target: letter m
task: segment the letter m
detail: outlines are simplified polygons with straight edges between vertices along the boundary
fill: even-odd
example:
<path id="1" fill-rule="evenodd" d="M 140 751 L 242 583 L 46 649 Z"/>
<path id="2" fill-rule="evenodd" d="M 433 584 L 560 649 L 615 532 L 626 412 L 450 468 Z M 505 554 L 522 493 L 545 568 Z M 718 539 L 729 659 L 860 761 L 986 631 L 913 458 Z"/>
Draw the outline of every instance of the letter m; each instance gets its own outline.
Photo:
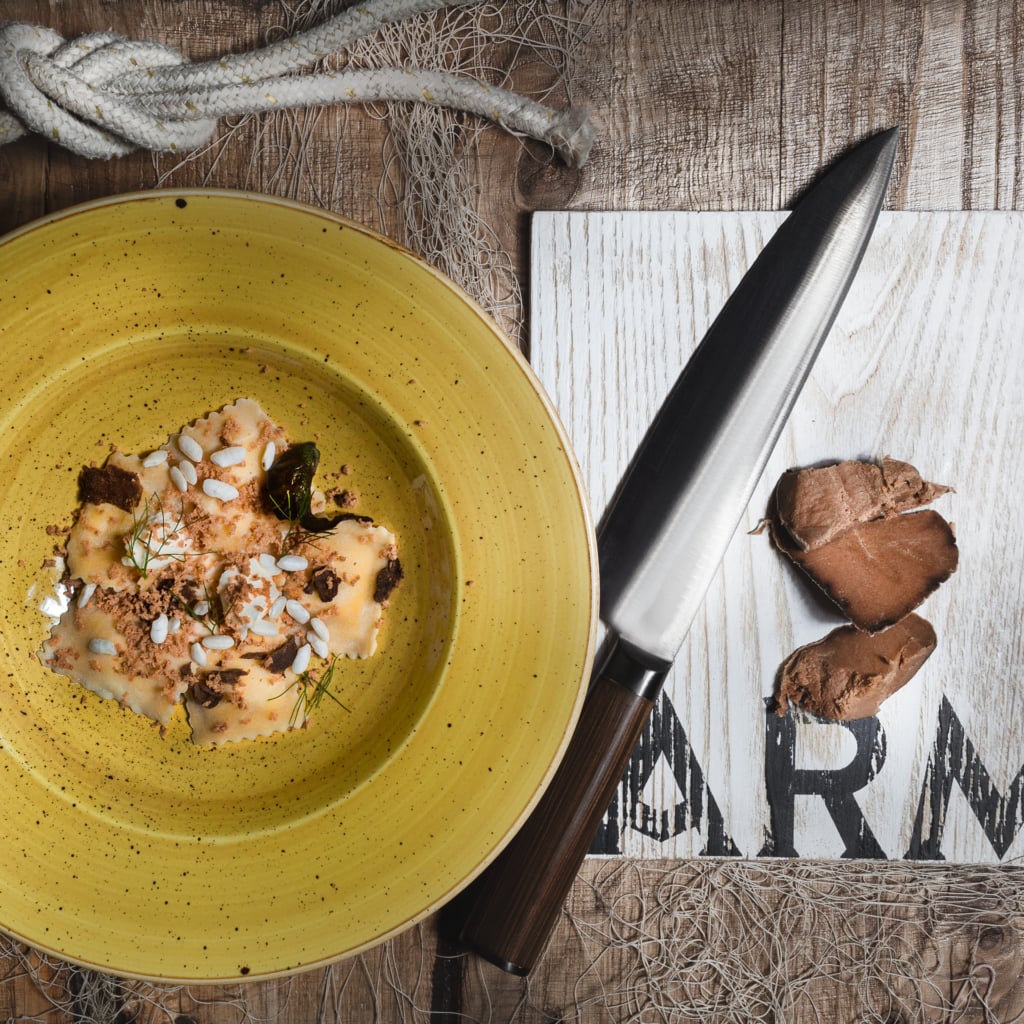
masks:
<path id="1" fill-rule="evenodd" d="M 960 787 L 999 859 L 1007 852 L 1024 822 L 1022 799 L 1024 795 L 1024 767 L 1019 771 L 1005 796 L 993 784 L 987 770 L 946 696 L 941 701 L 935 744 L 929 759 L 910 844 L 906 858 L 916 860 L 942 860 L 941 843 L 944 823 L 954 783 Z"/>

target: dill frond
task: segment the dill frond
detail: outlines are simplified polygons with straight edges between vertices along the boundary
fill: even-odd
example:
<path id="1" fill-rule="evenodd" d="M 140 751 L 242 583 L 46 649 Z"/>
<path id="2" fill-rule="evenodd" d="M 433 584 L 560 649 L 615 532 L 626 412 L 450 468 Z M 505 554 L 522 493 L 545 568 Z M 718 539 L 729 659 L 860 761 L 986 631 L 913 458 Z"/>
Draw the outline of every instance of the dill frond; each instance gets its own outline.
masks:
<path id="1" fill-rule="evenodd" d="M 350 714 L 351 710 L 329 689 L 335 681 L 336 666 L 339 660 L 338 655 L 333 655 L 330 663 L 317 678 L 309 671 L 303 672 L 278 696 L 282 696 L 294 688 L 298 690 L 298 699 L 292 710 L 289 722 L 290 726 L 294 728 L 304 724 L 324 699 L 328 698 Z"/>
<path id="2" fill-rule="evenodd" d="M 172 524 L 160 496 L 154 493 L 145 502 L 142 515 L 137 509 L 132 511 L 132 527 L 128 534 L 125 545 L 127 562 L 145 578 L 153 561 L 163 557 L 176 561 L 185 561 L 185 554 L 180 552 L 167 553 L 166 549 L 172 536 L 180 530 L 185 522 L 184 503 L 180 503 L 177 515 Z M 159 541 L 154 535 L 155 527 L 160 531 Z"/>

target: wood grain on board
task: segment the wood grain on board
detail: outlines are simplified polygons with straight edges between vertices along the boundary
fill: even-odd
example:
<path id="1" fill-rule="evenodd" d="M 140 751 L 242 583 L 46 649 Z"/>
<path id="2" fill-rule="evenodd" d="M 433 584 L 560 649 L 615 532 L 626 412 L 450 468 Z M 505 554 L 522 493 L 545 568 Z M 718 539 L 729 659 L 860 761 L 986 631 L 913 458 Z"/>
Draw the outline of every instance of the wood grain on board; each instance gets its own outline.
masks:
<path id="1" fill-rule="evenodd" d="M 1011 863 L 1023 853 L 1024 689 L 1016 669 L 1024 642 L 1024 601 L 1016 568 L 1024 559 L 1024 518 L 1016 502 L 1024 483 L 1018 452 L 1024 447 L 1024 301 L 1024 214 L 958 213 L 883 213 L 857 277 L 736 533 L 668 680 L 664 700 L 610 813 L 600 852 L 642 857 L 779 856 L 935 859 L 965 863 Z M 784 213 L 546 213 L 533 217 L 533 363 L 566 422 L 598 522 L 643 435 L 692 351 Z M 775 482 L 787 468 L 887 455 L 914 463 L 927 478 L 956 488 L 935 505 L 956 527 L 962 567 L 920 608 L 939 633 L 938 648 L 913 682 L 885 703 L 877 719 L 841 725 L 791 711 L 784 721 L 770 708 L 779 665 L 790 652 L 846 622 L 756 530 Z"/>
<path id="2" fill-rule="evenodd" d="M 767 210 L 788 206 L 828 160 L 874 130 L 899 125 L 903 136 L 887 206 L 902 210 L 1024 209 L 1024 2 L 1018 0 L 592 0 L 585 4 L 551 0 L 551 8 L 587 22 L 566 93 L 591 112 L 600 133 L 587 166 L 569 171 L 497 130 L 484 131 L 475 165 L 479 215 L 506 253 L 525 290 L 530 278 L 529 215 L 533 210 Z M 451 953 L 430 921 L 356 961 L 285 980 L 225 989 L 127 994 L 121 1019 L 231 1024 L 250 1016 L 287 1024 L 319 1020 L 619 1021 L 632 1019 L 745 1020 L 768 1014 L 786 1022 L 888 1020 L 1012 1020 L 1020 1011 L 1021 907 L 1006 896 L 1015 869 L 991 866 L 953 875 L 932 865 L 878 866 L 873 889 L 853 864 L 832 863 L 803 888 L 808 864 L 781 862 L 770 876 L 759 862 L 728 862 L 748 884 L 735 886 L 705 863 L 614 860 L 588 860 L 546 957 L 528 984 Z M 381 191 L 389 147 L 388 124 L 358 108 L 267 115 L 242 125 L 222 124 L 215 147 L 186 161 L 140 153 L 110 162 L 88 162 L 33 138 L 0 149 L 0 231 L 90 198 L 156 186 L 208 185 L 286 195 L 332 209 L 389 233 L 397 231 L 398 211 Z M 254 47 L 309 5 L 275 0 L 157 0 L 123 4 L 107 0 L 4 0 L 0 17 L 50 26 L 68 36 L 100 29 L 170 43 L 192 60 Z M 649 914 L 653 893 L 716 895 L 699 944 L 739 969 L 747 982 L 722 996 L 717 1015 L 688 1014 L 713 988 L 710 972 L 681 987 L 660 945 L 638 950 L 629 940 L 677 926 Z M 12 962 L 13 977 L 0 985 L 0 1016 L 82 1019 L 70 975 L 56 974 L 66 1012 L 45 1012 L 50 1003 Z M 541 93 L 553 83 L 545 55 L 510 48 L 497 63 L 516 87 Z M 923 951 L 918 960 L 894 963 L 889 993 L 865 980 L 878 949 Z M 751 920 L 738 900 L 756 894 L 767 946 L 751 944 Z M 838 970 L 835 946 L 820 945 L 828 935 L 845 936 L 849 971 Z M 803 959 L 770 964 L 762 953 L 775 947 L 796 951 Z"/>

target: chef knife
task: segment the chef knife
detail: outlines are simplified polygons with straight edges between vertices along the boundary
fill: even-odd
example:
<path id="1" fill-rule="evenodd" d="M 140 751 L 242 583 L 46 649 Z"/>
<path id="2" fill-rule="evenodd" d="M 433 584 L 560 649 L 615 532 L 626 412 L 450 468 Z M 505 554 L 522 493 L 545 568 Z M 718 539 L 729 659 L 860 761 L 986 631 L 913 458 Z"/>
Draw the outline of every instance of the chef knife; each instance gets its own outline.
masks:
<path id="1" fill-rule="evenodd" d="M 595 673 L 569 746 L 549 786 L 524 826 L 469 890 L 463 903 L 462 943 L 508 971 L 525 975 L 537 960 L 632 753 L 667 674 L 746 507 L 783 426 L 856 273 L 881 207 L 896 152 L 897 129 L 874 135 L 845 156 L 808 191 L 761 252 L 719 314 L 664 401 L 605 516 L 598 534 L 602 618 L 609 629 L 608 654 Z"/>

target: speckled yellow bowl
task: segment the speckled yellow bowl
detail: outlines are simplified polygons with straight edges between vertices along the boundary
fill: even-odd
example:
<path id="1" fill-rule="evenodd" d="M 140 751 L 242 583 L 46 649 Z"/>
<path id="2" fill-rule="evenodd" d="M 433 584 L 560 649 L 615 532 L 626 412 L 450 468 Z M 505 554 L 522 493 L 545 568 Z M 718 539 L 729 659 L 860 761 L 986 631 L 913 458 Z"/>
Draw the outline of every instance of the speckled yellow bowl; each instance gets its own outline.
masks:
<path id="1" fill-rule="evenodd" d="M 560 426 L 526 363 L 464 294 L 420 259 L 354 224 L 304 206 L 242 192 L 154 192 L 93 203 L 27 226 L 0 244 L 0 599 L 3 619 L 0 647 L 0 927 L 31 944 L 84 964 L 124 975 L 195 982 L 267 977 L 316 965 L 370 947 L 434 910 L 480 872 L 532 807 L 557 763 L 576 716 L 593 655 L 596 579 L 593 534 L 575 465 Z M 54 585 L 53 550 L 74 511 L 79 467 L 103 460 L 112 444 L 128 452 L 150 450 L 178 427 L 241 396 L 253 397 L 297 440 L 317 440 L 326 482 L 347 463 L 359 508 L 398 533 L 407 578 L 392 600 L 377 656 L 348 663 L 336 691 L 348 710 L 324 701 L 311 729 L 214 750 L 193 747 L 182 709 L 164 737 L 144 719 L 45 671 L 34 657 L 50 625 L 39 607 Z"/>

